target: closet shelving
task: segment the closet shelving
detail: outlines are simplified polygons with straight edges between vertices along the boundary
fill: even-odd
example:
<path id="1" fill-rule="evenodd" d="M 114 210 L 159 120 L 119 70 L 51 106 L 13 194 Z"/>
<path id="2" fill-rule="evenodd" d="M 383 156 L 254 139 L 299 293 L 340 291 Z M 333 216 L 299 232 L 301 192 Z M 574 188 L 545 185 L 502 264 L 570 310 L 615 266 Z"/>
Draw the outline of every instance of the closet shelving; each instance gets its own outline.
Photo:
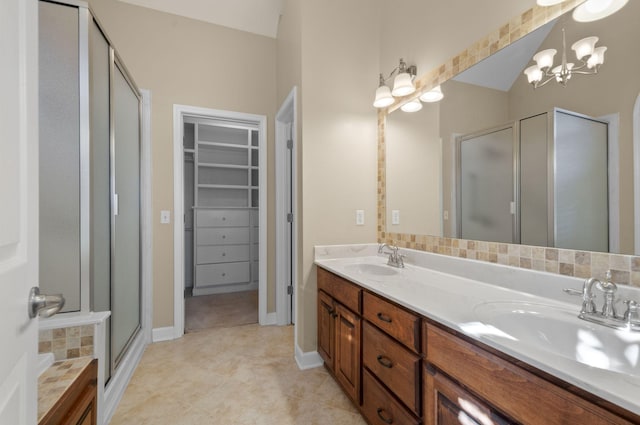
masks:
<path id="1" fill-rule="evenodd" d="M 188 123 L 193 124 L 193 142 L 185 143 L 185 154 L 193 154 L 193 208 L 194 242 L 193 247 L 194 281 L 193 294 L 198 295 L 254 289 L 258 282 L 258 258 L 253 254 L 259 245 L 258 236 L 259 160 L 258 131 L 255 126 L 239 123 L 196 118 Z"/>

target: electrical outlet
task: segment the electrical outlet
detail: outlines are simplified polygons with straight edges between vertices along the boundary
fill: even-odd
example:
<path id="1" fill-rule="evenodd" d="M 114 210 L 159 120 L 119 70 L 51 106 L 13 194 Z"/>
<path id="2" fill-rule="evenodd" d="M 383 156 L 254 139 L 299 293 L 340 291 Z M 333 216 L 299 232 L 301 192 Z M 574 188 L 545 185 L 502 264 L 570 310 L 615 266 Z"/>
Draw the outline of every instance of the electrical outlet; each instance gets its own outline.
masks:
<path id="1" fill-rule="evenodd" d="M 449 218 L 449 214 L 448 210 L 444 210 L 444 220 L 448 220 Z"/>
<path id="2" fill-rule="evenodd" d="M 400 211 L 398 210 L 392 210 L 392 215 L 391 219 L 392 221 L 392 225 L 399 225 L 400 223 Z"/>
<path id="3" fill-rule="evenodd" d="M 168 210 L 161 210 L 160 219 L 161 224 L 169 224 L 170 222 L 170 211 Z"/>
<path id="4" fill-rule="evenodd" d="M 356 210 L 356 225 L 364 225 L 365 223 L 365 219 L 364 210 Z"/>

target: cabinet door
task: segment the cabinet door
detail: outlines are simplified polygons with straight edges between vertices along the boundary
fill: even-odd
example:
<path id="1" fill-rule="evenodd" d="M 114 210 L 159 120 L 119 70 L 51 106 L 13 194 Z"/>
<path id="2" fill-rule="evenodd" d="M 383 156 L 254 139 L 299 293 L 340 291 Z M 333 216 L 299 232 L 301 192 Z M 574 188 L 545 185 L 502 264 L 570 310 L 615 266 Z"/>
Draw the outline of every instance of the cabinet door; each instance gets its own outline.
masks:
<path id="1" fill-rule="evenodd" d="M 337 316 L 336 333 L 335 374 L 338 381 L 343 387 L 346 392 L 355 403 L 360 404 L 361 352 L 361 318 L 340 304 L 337 304 L 336 309 Z"/>
<path id="2" fill-rule="evenodd" d="M 424 404 L 426 413 L 425 418 L 425 425 L 483 425 L 487 424 L 500 425 L 515 424 L 497 413 L 490 407 L 477 399 L 438 372 L 426 371 L 425 376 Z"/>
<path id="3" fill-rule="evenodd" d="M 333 371 L 334 367 L 335 341 L 335 323 L 336 313 L 334 308 L 333 301 L 327 294 L 322 291 L 318 291 L 318 303 L 317 310 L 318 318 L 317 322 L 318 336 L 318 352 L 325 362 L 326 366 Z"/>

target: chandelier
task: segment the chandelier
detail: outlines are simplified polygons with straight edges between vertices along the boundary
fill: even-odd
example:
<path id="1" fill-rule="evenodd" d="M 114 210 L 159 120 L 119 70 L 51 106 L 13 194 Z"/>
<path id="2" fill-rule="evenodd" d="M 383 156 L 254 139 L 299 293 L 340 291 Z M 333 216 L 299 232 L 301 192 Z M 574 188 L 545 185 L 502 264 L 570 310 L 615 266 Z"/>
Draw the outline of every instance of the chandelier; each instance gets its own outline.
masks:
<path id="1" fill-rule="evenodd" d="M 553 67 L 554 58 L 557 52 L 555 49 L 549 49 L 538 52 L 532 59 L 537 63 L 529 67 L 524 71 L 530 83 L 536 88 L 540 87 L 554 80 L 565 87 L 574 74 L 590 75 L 598 73 L 599 68 L 604 62 L 604 57 L 607 47 L 603 46 L 597 47 L 595 46 L 599 38 L 594 36 L 584 38 L 574 43 L 571 48 L 575 53 L 577 59 L 577 63 L 567 62 L 566 43 L 565 29 L 563 27 L 562 32 L 562 57 L 560 65 Z"/>

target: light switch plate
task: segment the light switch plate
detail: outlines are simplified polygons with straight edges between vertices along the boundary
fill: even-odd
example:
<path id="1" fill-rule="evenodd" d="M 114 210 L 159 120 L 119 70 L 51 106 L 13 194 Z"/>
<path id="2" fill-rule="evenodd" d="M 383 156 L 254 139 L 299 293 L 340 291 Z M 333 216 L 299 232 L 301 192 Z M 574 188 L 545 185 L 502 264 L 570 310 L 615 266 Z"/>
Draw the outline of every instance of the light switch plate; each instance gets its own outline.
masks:
<path id="1" fill-rule="evenodd" d="M 364 210 L 356 210 L 356 225 L 364 225 L 365 223 L 365 221 Z"/>
<path id="2" fill-rule="evenodd" d="M 392 221 L 392 225 L 399 225 L 400 223 L 400 211 L 398 210 L 392 210 L 392 215 L 391 219 Z"/>
<path id="3" fill-rule="evenodd" d="M 160 219 L 161 224 L 169 224 L 170 222 L 170 211 L 168 210 L 161 210 Z"/>

